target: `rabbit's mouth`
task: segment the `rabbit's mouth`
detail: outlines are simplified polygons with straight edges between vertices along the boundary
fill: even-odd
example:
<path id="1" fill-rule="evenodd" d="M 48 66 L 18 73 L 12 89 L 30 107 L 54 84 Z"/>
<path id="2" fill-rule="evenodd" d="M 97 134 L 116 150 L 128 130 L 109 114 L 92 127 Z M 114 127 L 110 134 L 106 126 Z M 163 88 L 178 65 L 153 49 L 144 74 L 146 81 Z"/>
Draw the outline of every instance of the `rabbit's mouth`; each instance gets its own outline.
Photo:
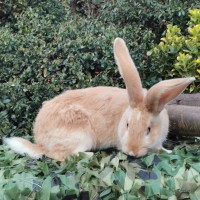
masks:
<path id="1" fill-rule="evenodd" d="M 123 147 L 123 152 L 126 154 L 130 156 L 137 157 L 141 157 L 147 154 L 148 151 L 147 148 L 137 147 L 132 147 L 130 150 L 125 147 L 124 149 Z"/>

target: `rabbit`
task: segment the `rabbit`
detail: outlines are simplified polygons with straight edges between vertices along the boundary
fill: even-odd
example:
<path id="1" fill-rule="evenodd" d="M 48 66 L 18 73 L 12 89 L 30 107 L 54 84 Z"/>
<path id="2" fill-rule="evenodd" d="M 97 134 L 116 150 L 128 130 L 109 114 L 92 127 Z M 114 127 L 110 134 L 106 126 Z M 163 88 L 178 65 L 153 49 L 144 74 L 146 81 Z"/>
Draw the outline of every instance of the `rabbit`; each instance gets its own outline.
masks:
<path id="1" fill-rule="evenodd" d="M 114 147 L 131 156 L 140 157 L 145 155 L 150 151 L 165 150 L 171 152 L 163 148 L 162 144 L 166 140 L 169 127 L 169 119 L 165 105 L 181 93 L 195 79 L 194 77 L 186 78 L 180 78 L 162 81 L 154 85 L 148 90 L 142 88 L 140 77 L 134 63 L 131 58 L 129 51 L 123 39 L 117 37 L 114 42 L 114 55 L 119 68 L 119 71 L 126 85 L 126 89 L 114 87 L 92 87 L 83 89 L 69 90 L 57 96 L 50 100 L 44 102 L 35 120 L 33 129 L 35 144 L 27 140 L 17 137 L 6 138 L 5 143 L 16 152 L 22 155 L 27 154 L 34 159 L 38 159 L 45 155 L 50 158 L 60 161 L 64 161 L 69 155 L 76 154 L 80 152 L 86 152 Z"/>

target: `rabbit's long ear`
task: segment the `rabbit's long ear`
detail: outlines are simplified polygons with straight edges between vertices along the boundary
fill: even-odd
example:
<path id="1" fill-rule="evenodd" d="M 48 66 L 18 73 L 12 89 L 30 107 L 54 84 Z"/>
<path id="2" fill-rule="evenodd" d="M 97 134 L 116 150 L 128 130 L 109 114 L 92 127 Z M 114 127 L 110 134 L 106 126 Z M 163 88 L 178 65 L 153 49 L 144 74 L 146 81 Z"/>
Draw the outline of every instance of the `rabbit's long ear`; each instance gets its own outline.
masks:
<path id="1" fill-rule="evenodd" d="M 123 39 L 119 38 L 116 38 L 114 42 L 114 55 L 118 65 L 120 73 L 122 76 L 125 82 L 129 97 L 130 106 L 134 107 L 143 102 L 143 91 L 141 82 L 139 74 L 131 57 L 129 53 L 129 51 Z"/>
<path id="2" fill-rule="evenodd" d="M 194 76 L 189 78 L 180 78 L 162 81 L 158 83 L 152 87 L 150 89 L 147 93 L 147 95 L 145 99 L 145 102 L 148 110 L 151 112 L 155 113 L 159 113 L 164 107 L 164 105 L 179 95 L 189 84 L 195 80 Z"/>

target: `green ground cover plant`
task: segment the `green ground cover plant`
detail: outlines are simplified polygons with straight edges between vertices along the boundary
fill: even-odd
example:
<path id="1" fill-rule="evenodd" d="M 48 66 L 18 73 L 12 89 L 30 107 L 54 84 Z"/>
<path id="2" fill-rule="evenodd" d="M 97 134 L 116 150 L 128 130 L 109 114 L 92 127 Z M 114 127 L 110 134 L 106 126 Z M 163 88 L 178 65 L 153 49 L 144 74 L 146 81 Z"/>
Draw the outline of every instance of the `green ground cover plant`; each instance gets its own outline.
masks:
<path id="1" fill-rule="evenodd" d="M 198 60 L 199 46 L 199 18 L 198 11 L 193 15 L 190 10 L 200 8 L 199 0 L 184 1 L 178 0 L 156 1 L 152 0 L 132 1 L 99 1 L 51 0 L 47 1 L 39 0 L 32 1 L 18 0 L 6 0 L 0 2 L 0 137 L 0 199 L 7 200 L 22 199 L 62 199 L 69 195 L 76 199 L 84 191 L 89 192 L 90 199 L 117 199 L 121 200 L 144 199 L 187 199 L 198 200 L 200 193 L 200 163 L 199 156 L 200 138 L 183 141 L 166 141 L 167 148 L 174 149 L 172 154 L 166 154 L 165 152 L 153 153 L 139 159 L 135 159 L 115 150 L 95 152 L 94 157 L 87 157 L 84 153 L 77 156 L 70 157 L 66 162 L 62 163 L 46 158 L 36 161 L 26 157 L 21 157 L 2 145 L 2 138 L 9 136 L 21 136 L 32 141 L 32 126 L 35 117 L 43 102 L 66 90 L 101 85 L 108 85 L 124 87 L 123 82 L 119 75 L 113 56 L 112 47 L 115 37 L 120 36 L 126 41 L 140 73 L 143 83 L 147 88 L 162 79 L 177 76 L 193 75 L 199 78 L 199 65 Z M 160 38 L 167 39 L 169 32 L 174 38 L 181 38 L 187 40 L 176 43 L 175 47 L 162 51 L 159 48 Z M 156 59 L 155 47 L 159 49 L 159 55 Z M 169 41 L 164 41 L 163 46 L 169 47 Z M 190 91 L 198 91 L 198 87 L 191 87 Z M 181 58 L 188 54 L 193 59 Z M 182 66 L 184 60 L 190 69 Z M 193 33 L 198 35 L 193 38 Z M 165 71 L 161 72 L 161 66 Z M 147 54 L 150 49 L 152 53 Z"/>
<path id="2" fill-rule="evenodd" d="M 169 154 L 165 152 L 155 153 L 151 153 L 143 158 L 135 159 L 115 150 L 99 151 L 94 154 L 91 158 L 82 152 L 79 156 L 72 156 L 64 162 L 60 163 L 50 159 L 44 158 L 38 161 L 29 159 L 28 157 L 22 157 L 9 151 L 6 147 L 0 146 L 1 159 L 0 168 L 0 199 L 4 200 L 19 199 L 39 199 L 48 200 L 63 199 L 67 196 L 71 195 L 74 199 L 78 199 L 79 193 L 88 191 L 90 199 L 121 200 L 152 199 L 170 199 L 174 200 L 179 199 L 185 199 L 198 200 L 200 193 L 200 139 L 187 140 L 181 140 L 176 142 L 172 141 L 167 143 L 168 147 L 174 148 L 173 153 Z"/>

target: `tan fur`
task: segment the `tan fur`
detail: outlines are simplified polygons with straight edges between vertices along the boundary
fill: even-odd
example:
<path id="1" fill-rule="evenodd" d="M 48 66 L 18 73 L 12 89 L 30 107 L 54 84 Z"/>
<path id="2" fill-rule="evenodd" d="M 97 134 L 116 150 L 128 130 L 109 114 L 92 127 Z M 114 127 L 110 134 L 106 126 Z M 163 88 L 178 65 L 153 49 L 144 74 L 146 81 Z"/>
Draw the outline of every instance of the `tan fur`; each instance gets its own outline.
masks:
<path id="1" fill-rule="evenodd" d="M 140 156 L 145 155 L 150 149 L 163 149 L 162 144 L 167 137 L 169 122 L 167 112 L 164 108 L 164 105 L 179 94 L 194 78 L 177 79 L 160 82 L 154 86 L 148 91 L 142 88 L 140 77 L 127 49 L 125 42 L 121 38 L 116 38 L 114 45 L 114 53 L 121 73 L 126 84 L 127 90 L 114 87 L 102 87 L 90 88 L 67 91 L 59 95 L 48 101 L 45 101 L 36 118 L 33 131 L 36 145 L 19 138 L 7 138 L 6 143 L 17 152 L 21 154 L 27 153 L 34 158 L 40 158 L 42 154 L 54 159 L 62 161 L 66 159 L 68 155 L 75 154 L 82 152 L 89 151 L 93 149 L 99 149 L 111 147 L 115 147 L 132 156 Z M 25 149 L 21 150 L 21 146 Z"/>
<path id="2" fill-rule="evenodd" d="M 91 139 L 92 137 L 93 145 L 86 150 L 106 148 L 116 146 L 118 141 L 115 135 L 119 121 L 124 110 L 127 106 L 128 102 L 126 90 L 112 87 L 97 87 L 95 88 L 90 88 L 72 91 L 68 91 L 60 95 L 49 101 L 45 102 L 36 119 L 34 126 L 35 142 L 38 144 L 46 146 L 46 153 L 49 157 L 56 158 L 55 153 L 60 151 L 66 156 L 73 153 L 76 153 L 75 149 L 82 141 L 78 141 L 81 135 L 76 138 L 73 135 L 77 132 L 83 135 L 88 135 Z M 59 154 L 58 158 L 63 156 Z M 74 92 L 76 92 L 76 96 Z"/>
<path id="3" fill-rule="evenodd" d="M 133 61 L 130 56 L 128 49 L 126 46 L 125 42 L 122 39 L 118 38 L 115 41 L 114 46 L 114 50 L 115 58 L 118 64 L 120 72 L 126 84 L 126 88 L 128 92 L 129 97 L 129 101 L 130 105 L 134 107 L 143 102 L 143 93 L 142 86 L 138 71 L 137 70 Z"/>
<path id="4" fill-rule="evenodd" d="M 193 76 L 192 78 L 179 78 L 170 80 L 166 80 L 158 83 L 151 88 L 150 89 L 148 92 L 146 100 L 146 104 L 148 109 L 152 112 L 159 112 L 163 109 L 164 105 L 176 97 L 194 80 Z"/>

